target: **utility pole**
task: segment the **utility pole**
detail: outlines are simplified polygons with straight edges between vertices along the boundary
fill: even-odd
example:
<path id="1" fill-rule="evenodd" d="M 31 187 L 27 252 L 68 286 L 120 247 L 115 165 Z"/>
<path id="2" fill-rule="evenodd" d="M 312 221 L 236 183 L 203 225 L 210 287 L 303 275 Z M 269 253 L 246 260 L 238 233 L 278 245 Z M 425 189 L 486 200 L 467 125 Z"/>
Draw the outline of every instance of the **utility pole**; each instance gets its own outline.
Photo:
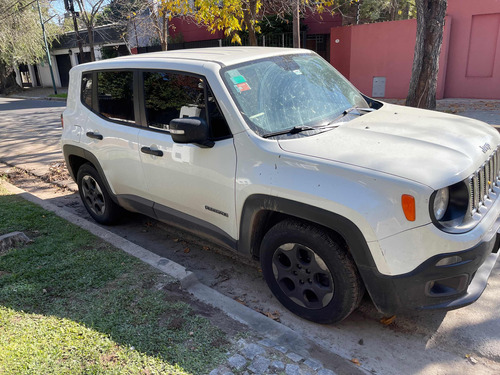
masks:
<path id="1" fill-rule="evenodd" d="M 360 2 L 363 0 L 359 0 L 357 3 L 356 20 L 356 24 L 357 26 L 360 22 Z"/>
<path id="2" fill-rule="evenodd" d="M 84 63 L 85 61 L 83 49 L 83 42 L 78 29 L 77 18 L 78 14 L 79 13 L 74 11 L 74 4 L 73 0 L 64 0 L 65 8 L 67 11 L 71 12 L 75 32 L 77 41 L 77 43 L 79 50 L 80 62 L 78 63 Z"/>
<path id="3" fill-rule="evenodd" d="M 55 83 L 54 77 L 51 60 L 50 54 L 47 41 L 44 23 L 43 21 L 39 0 L 36 0 L 41 24 L 44 41 L 46 53 L 46 55 L 48 62 L 51 75 L 52 82 L 54 91 L 54 94 L 57 95 L 57 89 Z"/>

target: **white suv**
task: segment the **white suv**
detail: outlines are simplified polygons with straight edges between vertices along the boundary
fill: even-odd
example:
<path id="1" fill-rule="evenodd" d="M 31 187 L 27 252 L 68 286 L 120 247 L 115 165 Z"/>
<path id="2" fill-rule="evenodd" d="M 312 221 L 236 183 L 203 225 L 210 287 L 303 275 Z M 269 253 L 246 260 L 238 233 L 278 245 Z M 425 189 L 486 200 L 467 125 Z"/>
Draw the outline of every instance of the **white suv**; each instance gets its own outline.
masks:
<path id="1" fill-rule="evenodd" d="M 67 107 L 63 114 L 62 147 L 70 173 L 77 182 L 84 205 L 97 222 L 110 225 L 118 218 L 122 207 L 192 231 L 230 249 L 261 260 L 262 272 L 272 292 L 285 307 L 303 318 L 322 323 L 340 322 L 358 306 L 366 288 L 378 310 L 388 314 L 410 309 L 456 308 L 474 302 L 481 294 L 498 256 L 500 200 L 500 137 L 496 130 L 481 122 L 456 116 L 383 103 L 363 96 L 329 64 L 309 50 L 252 47 L 187 50 L 138 55 L 79 65 L 71 70 Z"/>

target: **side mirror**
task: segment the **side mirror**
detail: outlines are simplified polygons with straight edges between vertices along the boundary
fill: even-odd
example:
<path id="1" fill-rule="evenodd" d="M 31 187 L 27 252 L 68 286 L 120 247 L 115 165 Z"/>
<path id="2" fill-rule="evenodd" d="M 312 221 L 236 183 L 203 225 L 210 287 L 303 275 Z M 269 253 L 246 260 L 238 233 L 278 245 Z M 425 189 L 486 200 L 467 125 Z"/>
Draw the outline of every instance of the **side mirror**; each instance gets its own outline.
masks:
<path id="1" fill-rule="evenodd" d="M 209 148 L 213 147 L 215 143 L 209 139 L 209 130 L 208 125 L 204 119 L 197 117 L 190 117 L 186 118 L 181 118 L 170 120 L 169 127 L 170 134 L 174 142 L 183 144 L 192 143 L 204 148 Z"/>

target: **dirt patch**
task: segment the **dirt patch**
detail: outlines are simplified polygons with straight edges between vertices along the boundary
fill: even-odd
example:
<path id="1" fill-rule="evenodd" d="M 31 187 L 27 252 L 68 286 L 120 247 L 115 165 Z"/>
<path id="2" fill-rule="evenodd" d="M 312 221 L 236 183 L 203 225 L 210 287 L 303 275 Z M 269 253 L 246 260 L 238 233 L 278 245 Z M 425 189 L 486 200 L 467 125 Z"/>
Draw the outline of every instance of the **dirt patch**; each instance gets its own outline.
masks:
<path id="1" fill-rule="evenodd" d="M 51 163 L 49 167 L 49 172 L 45 175 L 41 178 L 48 182 L 64 181 L 72 179 L 67 169 L 66 165 L 64 161 L 59 161 L 57 162 Z"/>
<path id="2" fill-rule="evenodd" d="M 215 325 L 231 337 L 241 332 L 242 325 L 230 318 L 222 311 L 218 309 L 197 300 L 193 299 L 189 293 L 180 288 L 180 284 L 176 282 L 165 285 L 163 289 L 165 293 L 164 299 L 169 302 L 183 302 L 190 305 L 193 310 L 192 313 L 202 316 L 210 320 Z M 166 325 L 170 326 L 172 324 L 182 326 L 182 316 L 169 321 Z"/>

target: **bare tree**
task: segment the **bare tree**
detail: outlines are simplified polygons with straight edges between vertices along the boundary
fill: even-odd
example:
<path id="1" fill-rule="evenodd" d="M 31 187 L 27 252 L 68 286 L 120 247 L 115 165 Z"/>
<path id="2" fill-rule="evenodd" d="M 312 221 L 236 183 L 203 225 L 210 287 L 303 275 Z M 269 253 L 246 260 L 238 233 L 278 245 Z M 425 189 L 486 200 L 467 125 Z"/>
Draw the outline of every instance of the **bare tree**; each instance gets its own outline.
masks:
<path id="1" fill-rule="evenodd" d="M 432 109 L 436 109 L 436 101 L 437 79 L 439 67 L 439 59 L 443 38 L 444 22 L 447 6 L 447 0 L 416 0 L 417 12 L 417 30 L 414 57 L 409 91 L 406 101 L 406 105 L 415 107 Z"/>
<path id="2" fill-rule="evenodd" d="M 96 22 L 96 18 L 103 5 L 104 0 L 74 0 L 78 6 L 81 21 L 84 23 L 88 33 L 88 42 L 90 49 L 91 61 L 95 61 L 94 38 L 94 29 Z M 83 56 L 80 57 L 83 58 Z"/>

